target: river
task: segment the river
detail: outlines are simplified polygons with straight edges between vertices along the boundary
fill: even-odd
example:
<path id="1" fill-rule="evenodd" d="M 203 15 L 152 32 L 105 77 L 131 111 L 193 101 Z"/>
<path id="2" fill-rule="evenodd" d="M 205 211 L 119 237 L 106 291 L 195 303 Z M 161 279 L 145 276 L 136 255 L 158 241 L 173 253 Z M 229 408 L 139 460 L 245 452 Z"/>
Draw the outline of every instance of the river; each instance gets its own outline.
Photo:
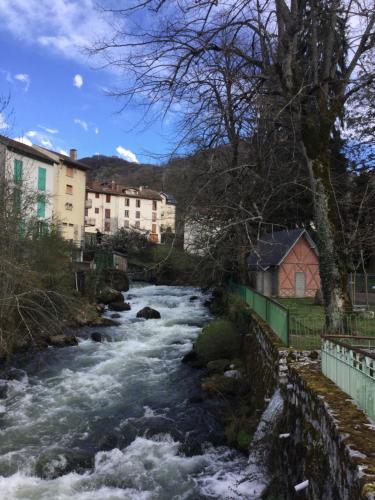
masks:
<path id="1" fill-rule="evenodd" d="M 135 284 L 125 296 L 133 309 L 121 314 L 120 325 L 99 330 L 111 336 L 112 342 L 95 343 L 89 338 L 90 328 L 78 332 L 79 346 L 59 349 L 48 348 L 9 372 L 12 380 L 0 381 L 0 475 L 0 500 L 77 500 L 158 499 L 162 500 L 237 499 L 236 487 L 247 465 L 247 458 L 223 445 L 222 429 L 217 417 L 217 406 L 220 402 L 203 398 L 200 389 L 201 372 L 181 363 L 181 359 L 190 349 L 201 328 L 211 318 L 203 303 L 205 298 L 198 290 L 190 287 L 173 287 Z M 161 314 L 161 320 L 141 320 L 136 318 L 136 312 L 145 306 L 155 307 Z M 194 294 L 199 299 L 189 301 Z"/>

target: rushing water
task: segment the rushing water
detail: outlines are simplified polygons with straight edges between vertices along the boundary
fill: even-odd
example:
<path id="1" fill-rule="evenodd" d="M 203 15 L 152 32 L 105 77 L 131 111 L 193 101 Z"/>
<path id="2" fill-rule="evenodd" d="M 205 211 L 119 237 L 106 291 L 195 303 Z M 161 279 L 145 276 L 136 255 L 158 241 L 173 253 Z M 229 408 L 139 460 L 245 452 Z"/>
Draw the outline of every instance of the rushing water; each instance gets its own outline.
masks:
<path id="1" fill-rule="evenodd" d="M 112 342 L 95 343 L 89 339 L 89 330 L 81 332 L 79 346 L 45 350 L 22 366 L 22 371 L 13 370 L 13 380 L 6 380 L 7 394 L 0 402 L 0 499 L 46 500 L 189 499 L 193 500 L 206 498 L 233 499 L 241 498 L 236 488 L 247 466 L 247 458 L 222 445 L 222 430 L 215 415 L 215 401 L 201 399 L 199 384 L 200 372 L 182 364 L 181 359 L 190 349 L 203 324 L 210 318 L 203 304 L 204 297 L 194 288 L 134 285 L 129 292 L 132 311 L 121 313 L 120 326 L 100 330 L 112 336 Z M 138 320 L 135 313 L 147 304 L 161 312 L 162 320 Z M 4 382 L 0 382 L 0 395 L 4 396 Z M 199 296 L 195 302 L 188 299 L 193 295 Z"/>

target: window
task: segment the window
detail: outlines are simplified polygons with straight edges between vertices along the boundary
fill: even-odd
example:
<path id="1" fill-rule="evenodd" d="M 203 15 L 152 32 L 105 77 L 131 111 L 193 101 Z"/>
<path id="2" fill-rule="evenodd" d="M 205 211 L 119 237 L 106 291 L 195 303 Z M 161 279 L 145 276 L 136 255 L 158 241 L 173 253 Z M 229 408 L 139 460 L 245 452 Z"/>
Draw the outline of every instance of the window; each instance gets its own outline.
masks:
<path id="1" fill-rule="evenodd" d="M 95 208 L 94 212 L 96 213 L 94 214 L 99 214 L 99 208 Z"/>
<path id="2" fill-rule="evenodd" d="M 136 202 L 136 207 L 139 208 L 141 207 L 141 200 L 137 199 Z"/>
<path id="3" fill-rule="evenodd" d="M 14 160 L 14 181 L 16 184 L 20 184 L 22 183 L 23 171 L 23 162 L 20 160 Z"/>
<path id="4" fill-rule="evenodd" d="M 66 186 L 66 194 L 68 194 L 72 195 L 73 193 L 73 186 L 68 184 Z"/>
<path id="5" fill-rule="evenodd" d="M 110 222 L 105 222 L 104 227 L 105 232 L 110 232 Z"/>
<path id="6" fill-rule="evenodd" d="M 152 224 L 152 233 L 156 233 L 157 232 L 157 228 L 156 224 Z"/>
<path id="7" fill-rule="evenodd" d="M 67 166 L 66 169 L 66 175 L 69 177 L 73 177 L 74 173 L 73 167 L 69 166 Z"/>
<path id="8" fill-rule="evenodd" d="M 71 211 L 72 211 L 73 207 L 73 204 L 71 203 L 65 203 L 65 209 Z"/>
<path id="9" fill-rule="evenodd" d="M 37 204 L 37 217 L 40 218 L 44 218 L 45 216 L 46 201 L 44 195 L 38 195 Z"/>
<path id="10" fill-rule="evenodd" d="M 129 221 L 127 220 L 124 221 L 124 226 L 125 228 L 129 228 Z"/>
<path id="11" fill-rule="evenodd" d="M 129 198 L 125 198 L 125 206 L 129 207 L 130 205 L 130 199 Z"/>
<path id="12" fill-rule="evenodd" d="M 136 218 L 139 219 L 140 217 L 140 211 L 136 211 Z"/>
<path id="13" fill-rule="evenodd" d="M 106 194 L 106 202 L 109 203 L 111 202 L 111 195 L 110 194 Z"/>
<path id="14" fill-rule="evenodd" d="M 140 228 L 140 221 L 135 221 L 135 226 L 136 228 Z"/>
<path id="15" fill-rule="evenodd" d="M 46 169 L 42 167 L 39 167 L 38 170 L 38 190 L 43 191 L 45 191 L 46 187 Z"/>
<path id="16" fill-rule="evenodd" d="M 105 218 L 108 219 L 111 217 L 111 210 L 109 209 L 105 209 Z"/>
<path id="17" fill-rule="evenodd" d="M 85 209 L 85 215 L 87 218 L 88 214 L 88 209 Z"/>
<path id="18" fill-rule="evenodd" d="M 156 222 L 156 214 L 154 211 L 152 214 L 152 222 Z"/>
<path id="19" fill-rule="evenodd" d="M 124 215 L 124 217 L 129 218 L 129 210 L 125 210 Z"/>
<path id="20" fill-rule="evenodd" d="M 157 201 L 154 200 L 152 203 L 152 210 L 156 211 L 157 209 Z"/>
<path id="21" fill-rule="evenodd" d="M 100 195 L 99 193 L 95 193 L 95 198 L 98 199 L 99 199 Z"/>

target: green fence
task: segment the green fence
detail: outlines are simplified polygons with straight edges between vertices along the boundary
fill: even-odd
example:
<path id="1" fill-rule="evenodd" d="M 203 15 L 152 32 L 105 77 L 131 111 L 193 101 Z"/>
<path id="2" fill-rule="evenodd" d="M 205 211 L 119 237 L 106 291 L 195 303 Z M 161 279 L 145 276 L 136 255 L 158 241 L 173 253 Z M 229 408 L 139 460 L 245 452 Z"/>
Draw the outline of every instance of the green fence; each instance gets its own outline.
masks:
<path id="1" fill-rule="evenodd" d="M 289 313 L 288 309 L 279 304 L 275 301 L 259 293 L 248 287 L 233 282 L 229 282 L 229 287 L 231 291 L 238 293 L 241 297 L 249 306 L 249 307 L 265 321 L 266 321 L 271 328 L 284 344 L 285 346 L 289 346 Z"/>
<path id="2" fill-rule="evenodd" d="M 322 340 L 322 372 L 353 399 L 367 414 L 371 418 L 375 421 L 375 337 L 367 337 L 333 336 L 325 336 Z"/>

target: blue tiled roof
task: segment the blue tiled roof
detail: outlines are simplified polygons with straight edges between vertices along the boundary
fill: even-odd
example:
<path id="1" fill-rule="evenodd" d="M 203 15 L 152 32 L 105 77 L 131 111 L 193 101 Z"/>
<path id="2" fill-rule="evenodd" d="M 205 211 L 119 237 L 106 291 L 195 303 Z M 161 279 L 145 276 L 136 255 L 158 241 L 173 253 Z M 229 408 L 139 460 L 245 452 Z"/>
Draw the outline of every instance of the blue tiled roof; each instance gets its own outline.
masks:
<path id="1" fill-rule="evenodd" d="M 170 204 L 177 204 L 177 201 L 175 197 L 171 194 L 164 192 L 160 193 L 166 197 L 166 202 Z"/>
<path id="2" fill-rule="evenodd" d="M 300 237 L 304 234 L 308 240 L 310 245 L 317 254 L 316 246 L 306 230 L 302 227 L 297 229 L 289 230 L 285 230 L 264 234 L 258 241 L 256 247 L 248 257 L 248 267 L 259 267 L 266 269 L 272 266 L 276 266 L 280 264 L 285 256 Z"/>

